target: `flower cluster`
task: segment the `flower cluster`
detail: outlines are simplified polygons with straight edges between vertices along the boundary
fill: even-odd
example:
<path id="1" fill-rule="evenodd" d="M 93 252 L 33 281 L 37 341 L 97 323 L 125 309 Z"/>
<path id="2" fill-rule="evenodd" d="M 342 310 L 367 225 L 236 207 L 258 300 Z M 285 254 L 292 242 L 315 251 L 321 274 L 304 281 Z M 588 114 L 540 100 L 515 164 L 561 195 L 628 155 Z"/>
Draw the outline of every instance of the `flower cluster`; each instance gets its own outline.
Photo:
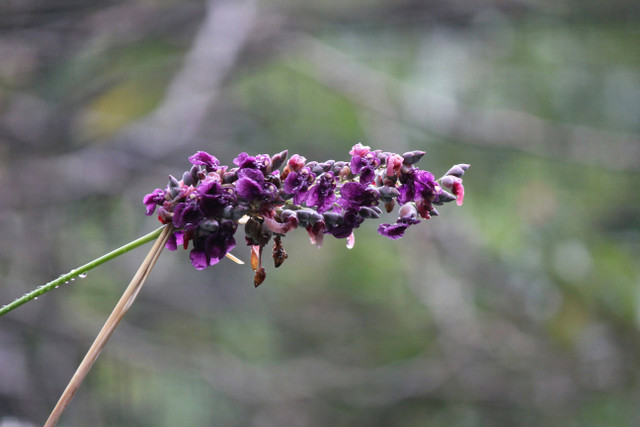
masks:
<path id="1" fill-rule="evenodd" d="M 358 143 L 350 150 L 351 161 L 309 162 L 297 153 L 288 158 L 287 150 L 272 156 L 265 154 L 251 156 L 243 152 L 233 161 L 235 167 L 222 166 L 217 158 L 201 150 L 188 159 L 193 165 L 179 180 L 171 176 L 166 189 L 157 189 L 143 198 L 147 216 L 157 211 L 159 220 L 164 224 L 173 224 L 174 230 L 167 244 L 167 249 L 174 250 L 181 244 L 186 250 L 191 242 L 190 260 L 197 270 L 217 263 L 236 246 L 235 233 L 239 225 L 244 225 L 246 243 L 252 248 L 251 264 L 255 272 L 254 285 L 258 286 L 267 277 L 261 261 L 264 247 L 274 238 L 273 258 L 277 268 L 287 257 L 280 238 L 292 230 L 301 227 L 307 230 L 312 243 L 321 246 L 324 235 L 329 234 L 337 238 L 346 238 L 349 249 L 354 245 L 354 231 L 365 219 L 381 217 L 381 205 L 390 213 L 397 203 L 400 207 L 396 223 L 382 223 L 378 229 L 379 234 L 395 240 L 401 237 L 409 227 L 439 214 L 435 207 L 456 200 L 458 205 L 462 205 L 464 193 L 461 177 L 470 165 L 464 164 L 455 165 L 438 181 L 431 173 L 413 166 L 426 154 L 421 151 L 411 151 L 402 155 L 371 149 Z"/>

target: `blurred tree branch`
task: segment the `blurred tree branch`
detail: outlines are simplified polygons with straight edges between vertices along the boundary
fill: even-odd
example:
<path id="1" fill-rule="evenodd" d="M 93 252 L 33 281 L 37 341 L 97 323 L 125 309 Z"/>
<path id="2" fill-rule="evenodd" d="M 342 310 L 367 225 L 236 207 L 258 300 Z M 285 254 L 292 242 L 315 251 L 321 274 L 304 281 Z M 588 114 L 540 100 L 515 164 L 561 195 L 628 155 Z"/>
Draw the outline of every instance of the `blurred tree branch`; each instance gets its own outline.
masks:
<path id="1" fill-rule="evenodd" d="M 416 127 L 442 138 L 447 138 L 468 144 L 511 149 L 538 156 L 601 166 L 614 170 L 637 171 L 640 166 L 640 140 L 636 135 L 611 132 L 582 126 L 550 122 L 523 111 L 505 110 L 486 111 L 462 105 L 454 100 L 431 94 L 427 88 L 414 87 L 372 69 L 314 38 L 303 34 L 296 34 L 291 37 L 288 53 L 292 57 L 301 57 L 313 65 L 313 73 L 303 66 L 289 65 L 299 72 L 308 75 L 329 88 L 347 96 L 359 105 L 374 112 L 387 119 L 391 119 L 408 126 Z M 394 108 L 393 99 L 399 99 L 402 108 Z"/>

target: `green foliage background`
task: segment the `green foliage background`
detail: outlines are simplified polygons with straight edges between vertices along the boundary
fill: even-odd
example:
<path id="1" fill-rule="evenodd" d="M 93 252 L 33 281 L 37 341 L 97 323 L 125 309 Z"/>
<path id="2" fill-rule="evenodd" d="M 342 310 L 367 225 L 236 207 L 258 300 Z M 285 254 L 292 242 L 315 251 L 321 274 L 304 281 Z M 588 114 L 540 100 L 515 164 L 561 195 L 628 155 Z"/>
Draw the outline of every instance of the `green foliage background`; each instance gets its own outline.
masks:
<path id="1" fill-rule="evenodd" d="M 428 152 L 420 165 L 440 177 L 453 163 L 470 163 L 464 207 L 448 206 L 399 241 L 383 239 L 369 222 L 357 230 L 354 250 L 329 236 L 320 250 L 309 244 L 306 232 L 293 232 L 283 241 L 290 257 L 279 270 L 268 266 L 266 283 L 253 290 L 251 269 L 227 261 L 200 273 L 189 265 L 187 252 L 164 253 L 140 296 L 65 414 L 61 425 L 176 426 L 326 426 L 637 425 L 640 421 L 640 267 L 640 66 L 638 5 L 633 2 L 482 2 L 351 1 L 319 3 L 271 1 L 53 2 L 36 1 L 0 6 L 0 304 L 157 227 L 156 220 L 144 216 L 141 197 L 188 167 L 187 156 L 206 149 L 228 165 L 241 150 L 254 154 L 288 150 L 314 160 L 345 159 L 356 141 L 396 153 L 416 149 Z M 0 319 L 0 425 L 41 425 L 146 251 L 138 249 Z M 249 259 L 239 233 L 236 256 Z"/>

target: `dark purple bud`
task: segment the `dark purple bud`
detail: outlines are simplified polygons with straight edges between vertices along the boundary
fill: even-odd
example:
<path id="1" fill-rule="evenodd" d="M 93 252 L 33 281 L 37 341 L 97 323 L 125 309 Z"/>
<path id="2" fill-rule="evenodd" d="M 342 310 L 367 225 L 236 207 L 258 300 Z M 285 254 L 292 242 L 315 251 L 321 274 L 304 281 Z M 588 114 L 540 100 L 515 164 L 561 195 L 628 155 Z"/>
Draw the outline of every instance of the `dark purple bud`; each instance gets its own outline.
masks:
<path id="1" fill-rule="evenodd" d="M 385 186 L 378 188 L 382 202 L 387 202 L 391 201 L 396 198 L 400 195 L 400 193 L 397 188 L 393 187 Z"/>
<path id="2" fill-rule="evenodd" d="M 408 165 L 412 165 L 418 162 L 426 153 L 423 151 L 416 150 L 414 151 L 407 152 L 402 155 L 402 156 L 404 160 L 403 164 Z"/>
<path id="3" fill-rule="evenodd" d="M 271 158 L 271 164 L 269 169 L 270 173 L 278 169 L 284 164 L 287 159 L 288 155 L 288 150 L 285 150 L 275 155 Z"/>
<path id="4" fill-rule="evenodd" d="M 299 209 L 296 213 L 299 223 L 301 227 L 305 227 L 308 225 L 313 225 L 318 221 L 323 219 L 322 215 L 315 211 L 310 209 Z"/>
<path id="5" fill-rule="evenodd" d="M 200 223 L 200 229 L 213 233 L 217 231 L 219 227 L 219 222 L 213 219 L 208 219 L 201 222 Z"/>
<path id="6" fill-rule="evenodd" d="M 193 165 L 190 170 L 190 173 L 192 178 L 196 183 L 199 179 L 199 174 L 200 170 L 197 165 Z"/>
<path id="7" fill-rule="evenodd" d="M 456 200 L 456 197 L 450 193 L 442 189 L 438 195 L 438 199 L 436 201 L 432 202 L 437 205 L 441 205 L 445 203 L 451 202 Z"/>
<path id="8" fill-rule="evenodd" d="M 183 174 L 182 180 L 184 184 L 184 185 L 188 186 L 195 185 L 196 182 L 193 178 L 193 177 L 189 171 L 188 171 Z"/>
<path id="9" fill-rule="evenodd" d="M 170 189 L 176 188 L 180 188 L 180 186 L 179 182 L 176 178 L 171 175 L 169 175 L 169 181 L 168 185 Z"/>
<path id="10" fill-rule="evenodd" d="M 470 166 L 469 164 L 457 164 L 452 167 L 445 175 L 451 175 L 460 178 L 463 176 L 466 171 Z"/>
<path id="11" fill-rule="evenodd" d="M 378 152 L 376 156 L 380 162 L 381 166 L 385 164 L 388 157 L 391 153 L 387 152 L 380 152 L 382 151 Z"/>
<path id="12" fill-rule="evenodd" d="M 237 173 L 237 169 L 233 171 L 224 173 L 222 177 L 222 182 L 226 184 L 229 184 L 235 182 L 238 178 Z"/>
<path id="13" fill-rule="evenodd" d="M 347 162 L 342 161 L 338 161 L 333 164 L 332 170 L 335 176 L 339 175 L 342 169 L 346 164 L 347 166 Z"/>
<path id="14" fill-rule="evenodd" d="M 394 224 L 382 223 L 378 228 L 378 233 L 393 240 L 397 240 L 403 236 L 405 231 L 410 225 L 404 224 Z"/>
<path id="15" fill-rule="evenodd" d="M 323 215 L 324 221 L 327 226 L 331 228 L 341 224 L 344 222 L 344 218 L 342 215 L 335 212 L 325 212 Z"/>
<path id="16" fill-rule="evenodd" d="M 361 207 L 358 212 L 358 214 L 364 218 L 378 218 L 380 217 L 380 213 L 373 209 L 374 208 L 366 207 Z"/>
<path id="17" fill-rule="evenodd" d="M 222 214 L 221 213 L 222 218 L 230 219 L 235 221 L 239 219 L 246 214 L 246 209 L 242 207 L 238 206 L 227 206 L 223 209 Z"/>
<path id="18" fill-rule="evenodd" d="M 320 165 L 323 169 L 324 172 L 328 172 L 328 171 L 332 170 L 333 166 L 335 163 L 335 161 L 333 160 L 328 160 L 320 164 Z"/>

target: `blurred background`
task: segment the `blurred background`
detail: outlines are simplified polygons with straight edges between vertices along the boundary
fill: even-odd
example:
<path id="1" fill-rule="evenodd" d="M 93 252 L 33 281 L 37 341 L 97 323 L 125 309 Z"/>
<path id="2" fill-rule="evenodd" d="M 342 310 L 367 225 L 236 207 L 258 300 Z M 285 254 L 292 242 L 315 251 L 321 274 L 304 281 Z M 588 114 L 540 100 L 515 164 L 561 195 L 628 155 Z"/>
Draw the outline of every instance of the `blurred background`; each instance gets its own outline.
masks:
<path id="1" fill-rule="evenodd" d="M 311 245 L 305 232 L 293 232 L 283 241 L 290 257 L 279 270 L 268 266 L 266 283 L 254 290 L 251 268 L 226 261 L 202 272 L 192 268 L 186 251 L 164 252 L 141 293 L 62 418 L 65 426 L 628 426 L 640 424 L 640 70 L 640 4 L 636 1 L 530 0 L 430 1 L 398 0 L 307 2 L 289 0 L 239 1 L 128 1 L 26 0 L 0 3 L 0 305 L 158 227 L 157 219 L 144 216 L 143 196 L 189 168 L 187 156 L 204 149 L 228 165 L 239 152 L 272 153 L 287 149 L 311 160 L 345 160 L 356 141 L 388 151 L 426 150 L 421 166 L 440 176 L 454 163 L 470 163 L 464 207 L 449 204 L 398 242 L 377 236 L 375 219 L 357 230 L 354 250 L 329 236 L 320 250 Z M 0 318 L 0 426 L 41 425 L 151 245 L 148 244 Z M 248 248 L 240 243 L 233 253 L 248 261 Z"/>

